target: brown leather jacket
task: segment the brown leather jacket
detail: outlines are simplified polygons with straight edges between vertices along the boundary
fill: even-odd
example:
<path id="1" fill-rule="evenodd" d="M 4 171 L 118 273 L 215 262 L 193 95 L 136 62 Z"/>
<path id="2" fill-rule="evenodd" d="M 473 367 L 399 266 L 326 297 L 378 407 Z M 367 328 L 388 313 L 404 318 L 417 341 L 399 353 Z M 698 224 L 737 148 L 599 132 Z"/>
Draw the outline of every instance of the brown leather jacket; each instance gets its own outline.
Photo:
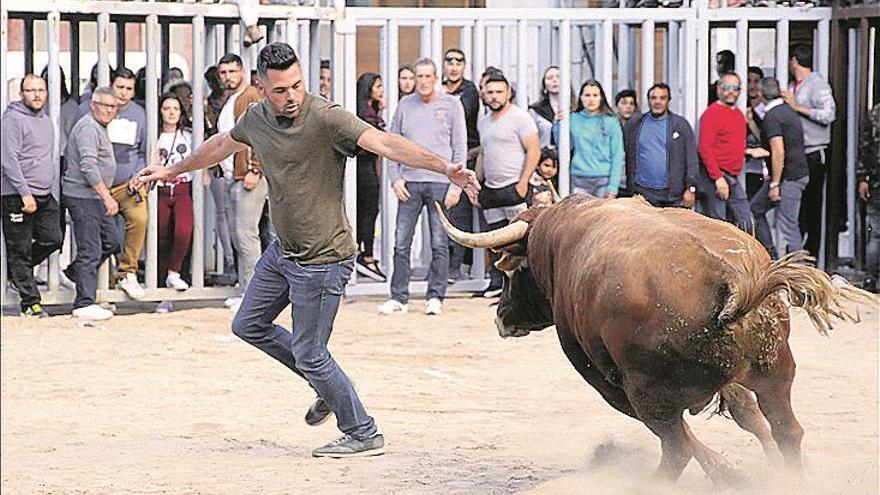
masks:
<path id="1" fill-rule="evenodd" d="M 264 169 L 262 163 L 257 158 L 249 146 L 247 149 L 236 153 L 234 159 L 234 170 L 233 177 L 235 181 L 243 180 L 250 166 L 261 171 Z M 261 101 L 262 97 L 259 92 L 255 87 L 249 85 L 238 97 L 235 102 L 233 110 L 234 117 L 237 122 L 241 115 L 247 110 L 250 105 Z M 247 82 L 242 83 L 247 85 Z"/>

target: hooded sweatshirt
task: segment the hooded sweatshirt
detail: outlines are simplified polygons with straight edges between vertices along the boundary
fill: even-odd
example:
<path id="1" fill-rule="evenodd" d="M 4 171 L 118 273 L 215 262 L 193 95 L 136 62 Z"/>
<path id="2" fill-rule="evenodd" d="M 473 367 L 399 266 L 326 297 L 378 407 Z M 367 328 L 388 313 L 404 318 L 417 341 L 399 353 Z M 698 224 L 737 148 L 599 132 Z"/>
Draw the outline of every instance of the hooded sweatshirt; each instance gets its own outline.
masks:
<path id="1" fill-rule="evenodd" d="M 0 136 L 0 166 L 2 166 L 2 184 L 0 188 L 0 195 L 46 195 L 50 193 L 53 179 L 53 161 L 52 152 L 54 132 L 51 119 L 41 111 L 37 114 L 21 102 L 14 102 L 9 105 L 2 118 L 2 136 Z"/>
<path id="2" fill-rule="evenodd" d="M 805 152 L 809 154 L 814 151 L 825 148 L 829 145 L 831 126 L 836 116 L 836 106 L 831 87 L 825 79 L 815 72 L 812 72 L 794 86 L 795 99 L 797 103 L 810 109 L 809 116 L 801 115 L 804 132 L 804 140 Z"/>

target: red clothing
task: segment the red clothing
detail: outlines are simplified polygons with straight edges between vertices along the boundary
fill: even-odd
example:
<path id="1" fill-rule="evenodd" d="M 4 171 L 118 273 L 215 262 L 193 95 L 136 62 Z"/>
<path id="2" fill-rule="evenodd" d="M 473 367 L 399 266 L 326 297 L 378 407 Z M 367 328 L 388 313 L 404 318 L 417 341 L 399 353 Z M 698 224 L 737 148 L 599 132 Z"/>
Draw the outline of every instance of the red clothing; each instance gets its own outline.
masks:
<path id="1" fill-rule="evenodd" d="M 743 167 L 745 156 L 747 127 L 744 115 L 738 108 L 730 108 L 717 102 L 710 105 L 700 118 L 700 125 L 698 150 L 703 165 L 713 181 L 723 176 L 722 171 L 734 176 L 738 176 Z"/>

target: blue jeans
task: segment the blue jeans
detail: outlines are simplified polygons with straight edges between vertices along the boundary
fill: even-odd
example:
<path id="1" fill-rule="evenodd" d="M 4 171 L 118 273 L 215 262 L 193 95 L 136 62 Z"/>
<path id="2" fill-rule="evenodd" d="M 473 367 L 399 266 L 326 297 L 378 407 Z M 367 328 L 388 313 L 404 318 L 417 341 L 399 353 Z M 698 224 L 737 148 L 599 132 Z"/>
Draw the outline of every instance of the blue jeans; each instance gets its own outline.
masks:
<path id="1" fill-rule="evenodd" d="M 732 214 L 734 224 L 742 230 L 751 233 L 754 225 L 749 200 L 744 189 L 739 183 L 736 177 L 726 172 L 722 172 L 729 188 L 729 196 L 727 200 L 720 199 L 716 192 L 715 184 L 708 175 L 705 168 L 701 167 L 699 189 L 701 196 L 701 201 L 706 215 L 712 218 L 728 222 L 728 209 Z"/>
<path id="2" fill-rule="evenodd" d="M 432 258 L 429 270 L 426 299 L 437 298 L 442 300 L 445 296 L 448 284 L 449 257 L 447 236 L 433 202 L 438 201 L 442 204 L 449 184 L 428 182 L 407 182 L 406 186 L 411 196 L 407 202 L 398 202 L 393 263 L 394 269 L 391 281 L 391 298 L 403 304 L 409 303 L 409 284 L 411 272 L 411 247 L 418 218 L 423 207 L 427 206 L 429 223 Z"/>
<path id="3" fill-rule="evenodd" d="M 65 196 L 63 200 L 72 220 L 76 245 L 76 257 L 65 270 L 66 276 L 76 283 L 76 295 L 73 306 L 75 309 L 95 304 L 98 281 L 98 268 L 109 256 L 121 252 L 121 246 L 118 239 L 118 229 L 115 217 L 106 217 L 104 203 L 98 199 L 85 199 Z"/>
<path id="4" fill-rule="evenodd" d="M 783 180 L 780 185 L 781 202 L 773 203 L 768 198 L 770 180 L 766 181 L 752 199 L 750 203 L 751 210 L 755 217 L 756 237 L 764 246 L 774 259 L 778 258 L 769 224 L 766 218 L 766 212 L 773 208 L 778 207 L 777 214 L 777 222 L 785 243 L 787 253 L 803 249 L 803 243 L 798 223 L 798 218 L 802 194 L 810 178 L 806 176 L 794 181 Z"/>
<path id="5" fill-rule="evenodd" d="M 583 193 L 600 198 L 604 198 L 608 191 L 608 186 L 610 181 L 609 177 L 585 177 L 573 175 L 571 177 L 571 193 Z"/>
<path id="6" fill-rule="evenodd" d="M 366 412 L 350 381 L 328 351 L 327 345 L 344 288 L 351 275 L 354 264 L 353 258 L 338 262 L 313 265 L 304 265 L 281 255 L 277 239 L 267 248 L 258 261 L 232 324 L 232 331 L 242 339 L 261 350 L 309 382 L 336 415 L 338 428 L 345 433 L 361 439 L 374 435 L 377 430 L 374 420 Z M 292 332 L 272 322 L 289 303 L 292 307 L 293 325 Z"/>

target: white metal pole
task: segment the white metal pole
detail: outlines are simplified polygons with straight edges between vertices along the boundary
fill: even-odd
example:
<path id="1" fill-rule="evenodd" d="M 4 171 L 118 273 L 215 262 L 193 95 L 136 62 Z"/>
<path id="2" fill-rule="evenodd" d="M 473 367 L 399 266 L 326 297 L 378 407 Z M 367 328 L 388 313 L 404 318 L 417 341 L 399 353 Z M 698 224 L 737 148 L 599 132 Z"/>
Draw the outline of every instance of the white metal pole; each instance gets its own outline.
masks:
<path id="1" fill-rule="evenodd" d="M 467 67 L 465 75 L 468 78 L 473 81 L 479 74 L 476 73 L 476 69 L 474 63 L 474 56 L 472 42 L 473 41 L 472 36 L 471 26 L 465 26 L 460 29 L 459 40 L 459 47 L 465 55 L 466 59 Z"/>
<path id="2" fill-rule="evenodd" d="M 53 167 L 52 196 L 60 203 L 60 183 L 61 179 L 60 172 L 60 144 L 61 140 L 60 117 L 61 100 L 60 49 L 60 14 L 56 10 L 47 15 L 48 61 L 48 80 L 49 114 L 53 129 L 52 157 Z M 59 255 L 57 251 L 50 255 L 48 262 L 48 287 L 50 291 L 58 290 L 59 278 L 58 274 L 59 268 Z"/>
<path id="3" fill-rule="evenodd" d="M 692 60 L 696 60 L 696 70 L 693 69 L 685 71 L 688 74 L 696 74 L 695 87 L 696 106 L 694 110 L 692 124 L 696 132 L 699 125 L 697 118 L 701 112 L 705 109 L 708 103 L 708 92 L 706 89 L 709 83 L 709 64 L 710 50 L 708 8 L 706 0 L 701 0 L 697 2 L 696 30 L 695 37 L 696 47 L 695 58 L 687 59 L 690 64 Z"/>
<path id="4" fill-rule="evenodd" d="M 517 22 L 517 77 L 516 81 L 517 85 L 516 102 L 520 107 L 525 108 L 528 106 L 529 98 L 528 75 L 528 21 L 520 18 Z"/>
<path id="5" fill-rule="evenodd" d="M 477 19 L 473 28 L 473 38 L 474 42 L 473 51 L 473 62 L 474 80 L 476 83 L 486 66 L 486 29 L 483 19 Z"/>
<path id="6" fill-rule="evenodd" d="M 431 46 L 432 36 L 430 23 L 427 24 L 420 27 L 420 44 L 419 53 L 420 58 L 430 58 L 432 55 Z"/>
<path id="7" fill-rule="evenodd" d="M 285 42 L 292 47 L 299 57 L 302 57 L 302 53 L 299 50 L 299 24 L 295 15 L 290 15 L 285 22 Z M 301 63 L 300 66 L 305 65 Z"/>
<path id="8" fill-rule="evenodd" d="M 9 25 L 8 13 L 5 2 L 0 7 L 0 111 L 5 111 L 8 100 L 7 73 L 8 51 L 8 23 Z M 0 293 L 5 292 L 5 284 L 0 287 Z M 2 266 L 5 274 L 5 263 L 0 263 Z"/>
<path id="9" fill-rule="evenodd" d="M 749 37 L 748 20 L 741 19 L 736 22 L 736 65 L 735 69 L 737 74 L 740 78 L 740 82 L 742 89 L 739 97 L 737 101 L 737 106 L 741 111 L 745 112 L 748 98 L 747 84 L 748 78 L 748 62 L 749 57 L 748 46 Z"/>
<path id="10" fill-rule="evenodd" d="M 789 33 L 789 21 L 785 19 L 777 21 L 776 30 L 776 57 L 775 64 L 776 74 L 775 76 L 779 83 L 780 88 L 784 89 L 788 87 L 788 80 L 789 74 L 788 67 L 789 59 L 788 55 Z"/>
<path id="11" fill-rule="evenodd" d="M 648 89 L 654 84 L 654 50 L 655 24 L 653 20 L 647 20 L 642 23 L 642 37 L 641 41 L 642 55 L 641 73 L 642 89 L 642 93 L 646 94 Z"/>
<path id="12" fill-rule="evenodd" d="M 614 98 L 614 84 L 613 75 L 614 71 L 613 30 L 613 20 L 607 19 L 602 22 L 601 29 L 601 52 L 596 49 L 596 59 L 601 61 L 599 76 L 609 98 Z"/>
<path id="13" fill-rule="evenodd" d="M 107 86 L 111 83 L 110 79 L 109 64 L 109 31 L 110 17 L 108 13 L 104 12 L 98 15 L 97 20 L 97 29 L 98 75 L 98 86 Z"/>
<path id="14" fill-rule="evenodd" d="M 311 46 L 310 42 L 311 32 L 311 25 L 310 21 L 306 20 L 299 23 L 299 49 L 298 54 L 303 75 L 303 80 L 307 82 L 307 88 L 310 93 L 318 94 L 318 88 L 312 85 L 311 72 Z"/>
<path id="15" fill-rule="evenodd" d="M 381 243 L 382 263 L 388 276 L 389 283 L 393 270 L 394 220 L 391 214 L 394 210 L 396 198 L 391 190 L 388 178 L 388 161 L 383 158 L 379 158 L 382 168 L 382 173 L 380 178 L 381 222 Z M 399 98 L 397 77 L 399 65 L 399 29 L 397 19 L 392 18 L 387 22 L 386 33 L 387 39 L 385 45 L 387 60 L 388 78 L 385 83 L 387 90 L 386 122 L 390 122 L 396 110 L 397 102 Z"/>
<path id="16" fill-rule="evenodd" d="M 159 22 L 156 14 L 149 14 L 146 19 L 146 49 L 146 93 L 145 97 L 146 111 L 146 122 L 147 158 L 154 156 L 158 137 L 158 74 L 157 65 L 160 52 L 159 43 L 161 39 Z M 158 204 L 158 194 L 154 187 L 149 193 L 147 202 L 148 212 L 145 275 L 145 284 L 148 289 L 155 289 L 157 285 L 158 224 L 157 220 Z"/>
<path id="17" fill-rule="evenodd" d="M 309 76 L 309 87 L 310 91 L 317 94 L 320 88 L 320 71 L 321 55 L 320 32 L 321 28 L 318 20 L 309 21 L 309 39 L 308 43 L 309 51 L 309 63 L 310 67 L 308 72 Z M 333 96 L 331 87 L 331 97 Z"/>
<path id="18" fill-rule="evenodd" d="M 680 23 L 676 21 L 668 23 L 668 30 L 666 50 L 666 58 L 668 71 L 666 78 L 672 92 L 671 96 L 673 99 L 671 103 L 673 109 L 680 114 L 683 110 L 683 93 L 681 85 L 680 68 L 681 60 Z"/>
<path id="19" fill-rule="evenodd" d="M 847 86 L 851 89 L 846 93 L 846 124 L 848 129 L 857 129 L 858 125 L 859 105 L 858 106 L 859 50 L 867 47 L 859 47 L 858 28 L 847 28 L 848 46 Z M 856 181 L 855 172 L 857 148 L 857 132 L 848 132 L 846 138 L 846 198 L 856 198 Z M 847 200 L 847 217 L 849 228 L 848 242 L 845 247 L 847 256 L 854 256 L 856 247 L 856 236 L 852 226 L 856 225 L 855 220 L 855 201 Z M 820 254 L 824 253 L 820 249 Z"/>
<path id="20" fill-rule="evenodd" d="M 443 76 L 443 26 L 441 22 L 436 20 L 432 20 L 430 26 L 430 32 L 431 36 L 430 43 L 431 47 L 430 52 L 431 59 L 438 65 L 438 83 L 442 82 Z"/>
<path id="21" fill-rule="evenodd" d="M 618 52 L 618 75 L 619 89 L 626 89 L 631 87 L 630 76 L 630 63 L 629 36 L 629 28 L 627 24 L 622 23 L 618 25 L 618 40 L 617 44 Z"/>
<path id="22" fill-rule="evenodd" d="M 192 91 L 193 95 L 192 112 L 192 150 L 198 149 L 204 141 L 204 115 L 205 87 L 203 74 L 205 69 L 205 18 L 201 14 L 193 19 L 192 38 Z M 205 266 L 204 247 L 205 219 L 203 175 L 206 171 L 199 169 L 193 175 L 193 179 L 190 185 L 192 194 L 194 225 L 192 235 L 191 258 L 192 287 L 200 289 L 204 287 L 204 276 Z"/>
<path id="23" fill-rule="evenodd" d="M 830 39 L 830 20 L 823 20 L 818 22 L 817 29 L 817 36 L 814 45 L 817 50 L 817 60 L 815 67 L 820 74 L 827 79 L 830 75 L 829 71 L 830 63 L 829 57 Z"/>
<path id="24" fill-rule="evenodd" d="M 561 96 L 560 100 L 562 119 L 559 123 L 559 179 L 560 195 L 567 195 L 570 190 L 570 137 L 569 133 L 570 117 L 570 99 L 566 96 L 571 94 L 571 20 L 565 19 L 560 22 L 560 52 Z"/>
<path id="25" fill-rule="evenodd" d="M 699 63 L 700 56 L 699 53 L 700 47 L 698 43 L 698 35 L 699 29 L 698 24 L 703 21 L 695 18 L 691 18 L 684 23 L 685 33 L 685 37 L 684 56 L 682 66 L 682 74 L 684 85 L 684 101 L 683 110 L 685 118 L 690 122 L 692 126 L 696 126 L 697 109 L 699 104 L 699 98 L 697 92 L 698 87 L 702 88 L 694 74 L 700 74 L 699 68 L 694 65 Z"/>

